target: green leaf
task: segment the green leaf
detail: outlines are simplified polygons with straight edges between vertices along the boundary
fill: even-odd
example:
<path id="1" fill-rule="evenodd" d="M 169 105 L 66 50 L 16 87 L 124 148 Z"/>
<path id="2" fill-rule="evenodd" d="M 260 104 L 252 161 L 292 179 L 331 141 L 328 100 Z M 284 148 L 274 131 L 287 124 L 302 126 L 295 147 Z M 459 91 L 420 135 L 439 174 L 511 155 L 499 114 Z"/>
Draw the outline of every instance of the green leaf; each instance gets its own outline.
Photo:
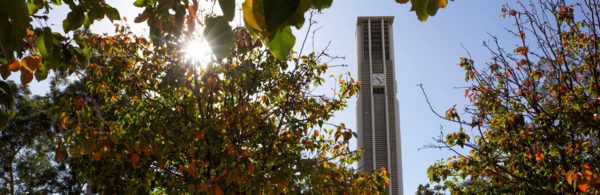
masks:
<path id="1" fill-rule="evenodd" d="M 225 57 L 229 56 L 230 52 L 230 48 L 234 45 L 234 40 L 233 42 L 234 35 L 231 27 L 226 19 L 222 15 L 214 18 L 206 18 L 206 26 L 203 33 L 211 49 L 219 61 Z"/>
<path id="2" fill-rule="evenodd" d="M 4 92 L 5 98 L 7 105 L 5 106 L 10 107 L 14 106 L 14 99 L 11 88 L 10 87 L 7 82 L 1 81 L 0 82 L 0 90 L 1 88 Z"/>
<path id="3" fill-rule="evenodd" d="M 34 1 L 29 1 L 27 4 L 27 6 L 30 14 L 31 13 L 37 13 L 38 10 L 43 8 L 43 2 L 37 1 L 38 2 Z"/>
<path id="4" fill-rule="evenodd" d="M 5 16 L 0 16 L 0 33 L 3 35 L 0 35 L 0 44 L 2 52 L 5 56 L 5 59 L 12 59 L 15 51 L 20 51 L 23 45 L 23 39 L 27 34 L 27 29 L 30 25 L 31 18 L 29 18 L 29 11 L 25 0 L 1 0 L 0 5 L 6 7 L 4 14 L 0 14 Z"/>
<path id="5" fill-rule="evenodd" d="M 252 37 L 252 41 L 253 43 L 257 41 L 256 40 L 260 37 L 259 36 L 255 29 L 250 26 L 246 20 L 244 20 L 245 25 L 247 28 L 247 29 Z"/>
<path id="6" fill-rule="evenodd" d="M 136 0 L 133 4 L 134 6 L 139 7 L 144 7 L 148 4 L 148 0 Z"/>
<path id="7" fill-rule="evenodd" d="M 11 72 L 8 68 L 8 66 L 0 66 L 0 74 L 5 81 L 11 74 Z"/>
<path id="8" fill-rule="evenodd" d="M 63 19 L 63 29 L 65 33 L 67 33 L 73 30 L 74 30 L 74 29 L 70 23 L 66 18 L 64 21 Z"/>
<path id="9" fill-rule="evenodd" d="M 77 44 L 82 44 L 84 43 L 84 39 L 83 38 L 80 34 L 75 34 L 74 36 L 74 40 L 75 40 Z"/>
<path id="10" fill-rule="evenodd" d="M 51 3 L 55 5 L 62 5 L 62 4 L 61 0 L 51 0 Z"/>
<path id="11" fill-rule="evenodd" d="M 89 29 L 89 27 L 93 24 L 94 20 L 91 16 L 93 13 L 94 12 L 89 12 L 89 13 L 85 15 L 84 23 L 83 24 L 85 29 Z"/>
<path id="12" fill-rule="evenodd" d="M 270 32 L 283 28 L 283 24 L 287 22 L 293 16 L 300 5 L 300 1 L 296 0 L 264 0 L 263 4 L 264 8 L 266 26 L 266 30 Z"/>
<path id="13" fill-rule="evenodd" d="M 85 19 L 85 15 L 81 12 L 77 10 L 74 10 L 67 15 L 68 24 L 70 25 L 69 27 L 69 31 L 78 29 L 79 28 L 82 26 Z M 63 28 L 65 28 L 64 26 Z M 64 25 L 64 22 L 63 23 Z"/>
<path id="14" fill-rule="evenodd" d="M 427 11 L 428 15 L 433 16 L 435 16 L 439 8 L 439 5 L 437 1 L 431 0 L 430 1 L 427 5 Z"/>
<path id="15" fill-rule="evenodd" d="M 9 114 L 5 111 L 1 109 L 0 110 L 0 131 L 4 129 L 7 125 L 9 120 Z"/>
<path id="16" fill-rule="evenodd" d="M 75 48 L 74 50 L 73 48 L 73 53 L 75 54 L 77 61 L 81 64 L 82 68 L 87 67 L 89 63 L 87 56 L 82 53 L 79 49 Z"/>
<path id="17" fill-rule="evenodd" d="M 103 8 L 100 4 L 93 3 L 95 4 L 92 4 L 92 9 L 94 13 L 95 19 L 96 19 L 100 20 L 104 18 L 105 12 L 104 6 Z"/>
<path id="18" fill-rule="evenodd" d="M 291 28 L 288 26 L 278 31 L 273 35 L 264 39 L 266 44 L 269 48 L 275 57 L 282 61 L 286 59 L 289 54 L 295 43 L 296 39 L 292 32 Z"/>
<path id="19" fill-rule="evenodd" d="M 234 19 L 235 13 L 235 0 L 219 0 L 219 4 L 223 12 L 224 16 L 228 21 L 232 21 Z"/>
<path id="20" fill-rule="evenodd" d="M 35 72 L 34 74 L 35 78 L 38 82 L 46 79 L 48 75 L 49 72 L 48 71 L 44 69 L 44 70 L 38 68 Z M 46 64 L 45 62 L 44 64 Z"/>
<path id="21" fill-rule="evenodd" d="M 53 37 L 51 29 L 48 27 L 46 27 L 42 30 L 44 30 L 44 34 L 40 35 L 38 38 L 37 46 L 44 60 L 50 59 L 52 55 L 51 56 L 52 51 L 54 38 Z"/>
<path id="22" fill-rule="evenodd" d="M 52 57 L 49 62 L 49 65 L 50 69 L 55 70 L 57 70 L 56 69 L 60 63 L 61 59 L 61 47 L 57 45 L 53 45 L 52 53 Z"/>
<path id="23" fill-rule="evenodd" d="M 316 9 L 318 9 L 319 12 L 323 10 L 322 9 L 326 8 L 330 8 L 331 5 L 333 0 L 312 0 L 312 3 L 311 8 Z"/>
<path id="24" fill-rule="evenodd" d="M 119 13 L 117 9 L 111 7 L 107 7 L 105 8 L 106 10 L 106 15 L 109 19 L 111 22 L 111 23 L 115 20 L 120 20 L 120 18 L 121 18 Z"/>
<path id="25" fill-rule="evenodd" d="M 4 54 L 4 58 L 7 59 L 13 59 L 14 57 L 14 50 L 12 47 L 11 37 L 12 31 L 12 25 L 8 22 L 8 18 L 6 17 L 2 17 L 0 14 L 0 51 Z"/>
<path id="26" fill-rule="evenodd" d="M 420 10 L 416 10 L 416 14 L 417 14 L 419 20 L 423 22 L 425 22 L 427 19 L 429 15 L 428 15 L 426 10 L 424 9 L 418 9 Z"/>
<path id="27" fill-rule="evenodd" d="M 304 16 L 305 14 L 312 5 L 311 4 L 311 0 L 301 0 L 299 5 L 295 13 L 294 14 L 284 25 L 289 26 L 294 26 L 298 29 L 300 29 L 303 25 L 305 22 L 305 18 Z"/>

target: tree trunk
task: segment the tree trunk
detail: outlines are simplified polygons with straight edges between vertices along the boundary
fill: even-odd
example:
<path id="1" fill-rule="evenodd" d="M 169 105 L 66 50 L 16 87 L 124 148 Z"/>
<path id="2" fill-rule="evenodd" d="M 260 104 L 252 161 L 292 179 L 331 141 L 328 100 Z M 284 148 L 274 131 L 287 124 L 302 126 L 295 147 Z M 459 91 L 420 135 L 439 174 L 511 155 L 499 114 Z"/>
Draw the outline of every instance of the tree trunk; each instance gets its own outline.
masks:
<path id="1" fill-rule="evenodd" d="M 11 161 L 9 163 L 9 169 L 10 179 L 9 183 L 10 187 L 10 194 L 13 195 L 14 195 L 14 177 L 13 173 L 12 158 Z"/>

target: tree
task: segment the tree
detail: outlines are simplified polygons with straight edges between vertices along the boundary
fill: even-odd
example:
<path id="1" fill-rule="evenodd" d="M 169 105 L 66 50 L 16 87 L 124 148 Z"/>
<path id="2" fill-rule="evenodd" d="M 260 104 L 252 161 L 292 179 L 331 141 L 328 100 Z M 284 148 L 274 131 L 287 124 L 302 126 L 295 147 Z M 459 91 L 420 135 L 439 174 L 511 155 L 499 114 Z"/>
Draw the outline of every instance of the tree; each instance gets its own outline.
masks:
<path id="1" fill-rule="evenodd" d="M 420 184 L 417 189 L 418 191 L 414 194 L 417 195 L 446 195 L 442 192 L 439 192 L 446 190 L 444 186 L 440 185 L 436 185 L 433 189 L 430 188 L 430 184 L 428 184 L 424 185 Z"/>
<path id="2" fill-rule="evenodd" d="M 39 81 L 46 79 L 49 72 L 67 72 L 71 74 L 77 69 L 76 64 L 84 67 L 88 66 L 90 57 L 89 48 L 85 47 L 82 36 L 75 35 L 71 37 L 53 31 L 47 26 L 43 26 L 48 19 L 51 7 L 66 4 L 71 10 L 63 21 L 62 25 L 65 34 L 83 27 L 87 29 L 97 20 L 108 18 L 111 22 L 128 18 L 121 17 L 117 9 L 107 4 L 102 0 L 49 0 L 1 0 L 0 15 L 0 74 L 4 80 L 14 72 L 21 72 L 21 84 L 29 84 L 34 78 Z M 228 57 L 229 50 L 234 44 L 231 26 L 227 24 L 235 18 L 235 0 L 217 0 L 223 11 L 224 15 L 206 23 L 199 23 L 199 5 L 198 0 L 135 0 L 133 5 L 146 9 L 134 19 L 135 23 L 147 22 L 152 46 L 158 48 L 170 47 L 168 43 L 179 40 L 183 36 L 191 37 L 199 25 L 204 27 L 204 35 L 219 35 L 205 37 L 217 59 Z M 286 59 L 297 39 L 291 32 L 291 27 L 301 28 L 305 21 L 305 13 L 311 9 L 320 11 L 331 6 L 333 0 L 246 0 L 242 6 L 244 21 L 254 40 L 260 37 L 269 48 L 275 57 L 279 59 Z M 428 16 L 434 16 L 439 8 L 445 8 L 448 0 L 411 0 L 412 7 L 410 11 L 415 11 L 421 21 L 425 21 Z M 6 114 L 0 112 L 0 125 L 9 118 Z M 34 20 L 42 25 L 40 29 L 32 29 Z M 408 0 L 395 0 L 399 3 L 407 4 Z M 41 14 L 37 14 L 41 10 L 45 11 Z"/>
<path id="3" fill-rule="evenodd" d="M 356 171 L 348 166 L 360 158 L 360 151 L 351 151 L 348 147 L 349 140 L 357 134 L 343 125 L 327 124 L 333 113 L 347 106 L 346 100 L 356 94 L 361 85 L 348 75 L 339 75 L 333 96 L 310 94 L 314 87 L 323 85 L 325 79 L 321 77 L 330 66 L 320 61 L 327 56 L 324 52 L 292 57 L 282 62 L 262 46 L 262 40 L 254 41 L 246 28 L 238 28 L 233 31 L 235 43 L 230 56 L 221 62 L 214 58 L 201 62 L 184 56 L 186 39 L 162 49 L 149 46 L 145 38 L 133 36 L 125 27 L 117 27 L 117 35 L 85 37 L 83 41 L 93 54 L 90 66 L 74 72 L 82 77 L 80 84 L 86 90 L 62 97 L 62 101 L 51 110 L 57 128 L 64 133 L 57 149 L 57 158 L 66 161 L 76 173 L 87 180 L 94 192 L 109 194 L 162 192 L 167 193 L 330 193 L 381 193 L 388 182 L 387 173 L 383 170 L 370 174 Z M 207 25 L 220 17 L 207 18 Z"/>
<path id="4" fill-rule="evenodd" d="M 437 143 L 427 148 L 445 148 L 455 152 L 456 156 L 440 160 L 428 168 L 429 179 L 433 182 L 440 182 L 450 176 L 452 180 L 445 183 L 452 193 L 471 194 L 505 193 L 516 194 L 574 194 L 597 193 L 600 189 L 598 183 L 599 165 L 599 121 L 598 112 L 600 89 L 598 85 L 599 79 L 598 34 L 600 21 L 597 8 L 600 2 L 596 0 L 586 0 L 573 4 L 558 0 L 524 4 L 518 1 L 519 9 L 513 9 L 507 6 L 502 9 L 504 16 L 515 21 L 515 30 L 509 30 L 520 42 L 512 53 L 499 46 L 498 38 L 494 37 L 491 44 L 484 44 L 493 54 L 492 62 L 486 64 L 484 69 L 478 68 L 470 57 L 461 59 L 460 65 L 465 71 L 465 80 L 473 84 L 465 90 L 465 97 L 473 103 L 465 108 L 466 115 L 472 118 L 470 122 L 462 120 L 455 106 L 449 109 L 442 118 L 459 123 L 461 127 L 459 131 L 435 139 Z M 469 135 L 465 132 L 465 127 L 471 127 L 477 133 Z M 463 153 L 458 147 L 467 149 L 468 153 Z M 469 184 L 477 184 L 473 189 Z M 472 142 L 470 136 L 476 136 Z"/>
<path id="5" fill-rule="evenodd" d="M 14 84 L 13 80 L 7 83 L 14 95 L 15 101 L 13 109 L 15 113 L 6 127 L 0 134 L 0 161 L 3 167 L 0 173 L 0 192 L 3 194 L 50 194 L 54 193 L 69 194 L 74 190 L 69 190 L 73 186 L 73 180 L 68 175 L 69 170 L 64 163 L 58 163 L 53 160 L 53 153 L 55 146 L 54 140 L 55 136 L 51 124 L 49 116 L 43 111 L 48 109 L 50 104 L 48 97 L 42 96 L 32 96 L 30 91 L 27 86 Z"/>

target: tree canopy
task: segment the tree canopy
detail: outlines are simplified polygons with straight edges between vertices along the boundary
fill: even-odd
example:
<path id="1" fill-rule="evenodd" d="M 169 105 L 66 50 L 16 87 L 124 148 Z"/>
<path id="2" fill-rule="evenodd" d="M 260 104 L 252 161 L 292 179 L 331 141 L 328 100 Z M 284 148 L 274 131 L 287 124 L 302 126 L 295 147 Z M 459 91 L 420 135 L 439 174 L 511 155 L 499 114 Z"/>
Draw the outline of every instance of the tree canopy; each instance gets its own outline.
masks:
<path id="1" fill-rule="evenodd" d="M 473 103 L 465 107 L 464 114 L 459 114 L 456 105 L 446 111 L 442 118 L 461 124 L 460 130 L 437 138 L 437 144 L 426 146 L 433 148 L 446 148 L 456 153 L 453 157 L 440 160 L 427 169 L 431 182 L 440 182 L 451 176 L 451 181 L 443 183 L 452 193 L 467 194 L 594 194 L 600 190 L 599 179 L 599 123 L 598 108 L 600 104 L 598 38 L 599 27 L 598 8 L 600 2 L 596 0 L 585 0 L 572 4 L 559 0 L 558 1 L 518 2 L 518 8 L 502 7 L 504 17 L 515 21 L 515 27 L 507 31 L 519 40 L 518 46 L 509 50 L 500 47 L 501 40 L 495 37 L 485 44 L 493 56 L 492 60 L 483 67 L 476 65 L 470 56 L 462 58 L 459 65 L 465 70 L 465 80 L 472 85 L 465 88 L 465 97 Z M 467 148 L 464 154 L 458 147 Z M 470 117 L 471 121 L 465 121 L 464 117 Z M 462 128 L 471 128 L 472 133 Z M 476 183 L 476 189 L 469 186 Z"/>
<path id="2" fill-rule="evenodd" d="M 89 65 L 90 51 L 83 42 L 83 37 L 77 34 L 72 37 L 51 30 L 49 26 L 43 26 L 48 19 L 53 6 L 68 5 L 70 11 L 62 22 L 62 26 L 65 34 L 76 30 L 82 27 L 86 29 L 96 21 L 107 19 L 111 21 L 126 19 L 121 17 L 118 10 L 101 0 L 83 0 L 79 1 L 69 0 L 1 0 L 0 15 L 0 74 L 4 80 L 14 72 L 21 72 L 21 83 L 27 84 L 35 78 L 38 81 L 46 79 L 50 71 L 68 72 L 70 74 L 74 73 L 76 63 L 84 67 Z M 194 35 L 198 25 L 203 27 L 205 37 L 217 59 L 221 60 L 229 56 L 229 49 L 234 45 L 232 27 L 227 24 L 235 18 L 235 0 L 216 0 L 223 12 L 223 16 L 212 18 L 203 18 L 199 14 L 199 0 L 135 0 L 132 5 L 145 9 L 134 20 L 135 24 L 146 22 L 149 28 L 149 43 L 158 49 L 171 46 L 174 42 L 178 42 L 183 36 L 189 37 Z M 331 6 L 333 0 L 245 0 L 242 6 L 244 23 L 255 41 L 259 36 L 277 59 L 283 60 L 287 58 L 296 41 L 296 37 L 292 34 L 291 27 L 301 28 L 305 22 L 305 13 L 311 9 L 320 11 Z M 445 8 L 448 0 L 411 0 L 411 11 L 415 11 L 421 21 L 425 21 L 428 16 L 434 16 L 439 8 Z M 10 110 L 0 110 L 0 128 L 10 117 Z M 40 29 L 34 30 L 33 25 L 34 20 L 42 25 Z M 404 4 L 409 0 L 396 0 L 396 2 Z M 1 104 L 10 107 L 9 102 L 2 101 Z"/>

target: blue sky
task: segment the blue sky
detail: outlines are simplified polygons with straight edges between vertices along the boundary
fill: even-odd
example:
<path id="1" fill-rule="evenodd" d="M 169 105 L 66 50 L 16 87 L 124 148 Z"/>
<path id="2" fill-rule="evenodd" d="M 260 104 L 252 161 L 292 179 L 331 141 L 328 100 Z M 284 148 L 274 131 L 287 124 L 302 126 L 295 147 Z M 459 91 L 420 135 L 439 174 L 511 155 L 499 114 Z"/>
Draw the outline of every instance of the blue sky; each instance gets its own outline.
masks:
<path id="1" fill-rule="evenodd" d="M 460 58 L 468 56 L 461 44 L 470 52 L 477 67 L 482 68 L 491 56 L 488 50 L 482 46 L 483 41 L 491 40 L 488 33 L 498 36 L 503 47 L 510 51 L 514 48 L 517 39 L 506 32 L 505 27 L 512 29 L 513 18 L 503 19 L 501 15 L 502 5 L 507 3 L 512 7 L 517 7 L 515 0 L 497 1 L 458 0 L 449 3 L 447 9 L 440 9 L 436 16 L 429 18 L 427 22 L 419 22 L 414 12 L 409 12 L 410 4 L 401 5 L 392 0 L 335 0 L 331 8 L 325 10 L 314 18 L 319 22 L 314 26 L 323 28 L 315 35 L 315 49 L 323 49 L 330 40 L 332 42 L 328 52 L 333 55 L 345 56 L 346 60 L 337 60 L 329 64 L 348 64 L 346 68 L 334 68 L 325 75 L 333 74 L 337 75 L 348 70 L 356 77 L 355 46 L 354 34 L 357 16 L 394 16 L 395 71 L 398 87 L 397 97 L 400 103 L 400 116 L 403 162 L 404 194 L 414 194 L 418 185 L 428 183 L 426 169 L 437 160 L 455 155 L 445 150 L 417 150 L 432 141 L 432 137 L 439 135 L 441 125 L 446 133 L 458 131 L 458 126 L 436 117 L 429 108 L 421 91 L 417 84 L 423 84 L 433 108 L 441 114 L 456 103 L 461 108 L 469 102 L 464 97 L 464 89 L 453 89 L 468 85 L 464 80 L 464 72 L 458 65 Z M 123 16 L 127 17 L 135 32 L 144 34 L 145 24 L 133 24 L 133 19 L 143 10 L 132 6 L 133 1 L 107 0 L 108 4 L 118 8 Z M 348 108 L 341 112 L 336 113 L 333 123 L 345 123 L 347 127 L 355 130 L 355 107 L 356 99 L 351 99 Z M 69 10 L 64 6 L 52 9 L 49 22 L 54 31 L 62 32 L 61 24 Z M 114 32 L 114 28 L 108 19 L 93 25 L 91 30 L 96 33 Z M 49 90 L 47 81 L 38 82 L 34 80 L 30 85 L 33 94 L 44 94 Z M 307 25 L 302 29 L 293 31 L 297 38 L 295 50 L 299 50 Z M 316 93 L 329 93 L 333 79 L 328 79 L 329 85 Z M 9 79 L 19 81 L 19 73 L 14 73 Z M 244 1 L 236 0 L 240 3 Z"/>

